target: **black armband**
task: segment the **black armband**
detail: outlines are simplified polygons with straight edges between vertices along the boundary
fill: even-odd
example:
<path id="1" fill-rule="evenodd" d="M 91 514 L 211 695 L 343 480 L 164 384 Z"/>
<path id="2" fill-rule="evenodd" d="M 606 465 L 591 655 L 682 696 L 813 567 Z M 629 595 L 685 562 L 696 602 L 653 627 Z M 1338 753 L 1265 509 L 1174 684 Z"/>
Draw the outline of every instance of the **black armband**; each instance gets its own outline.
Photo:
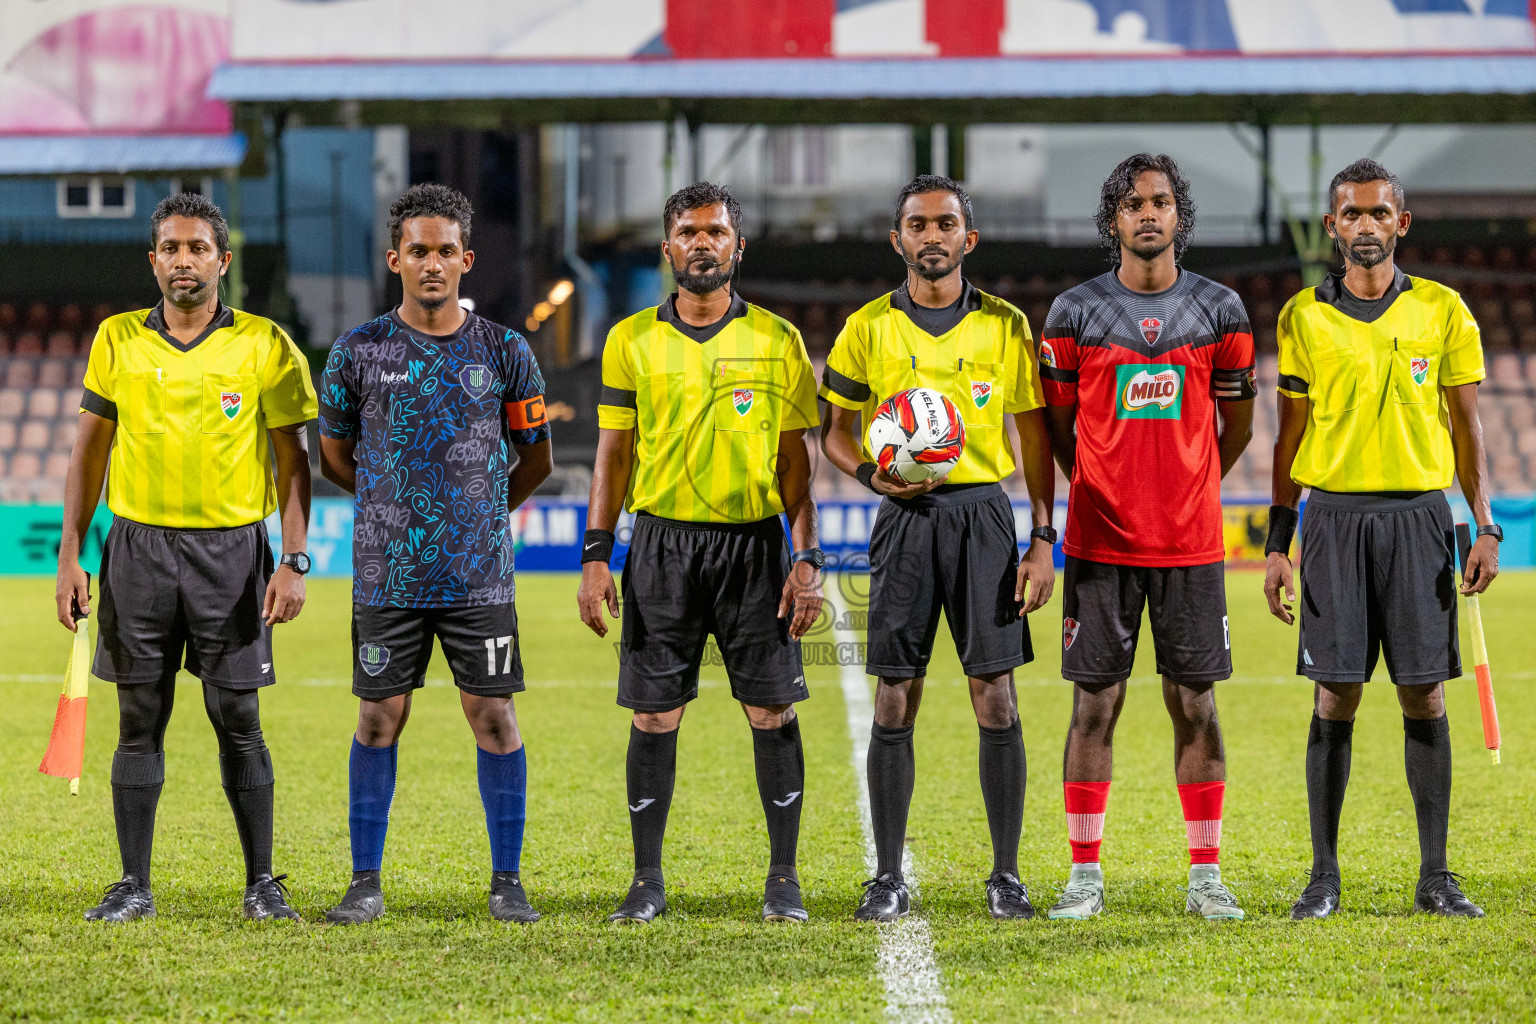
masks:
<path id="1" fill-rule="evenodd" d="M 856 469 L 855 476 L 862 485 L 873 492 L 875 489 L 873 485 L 873 478 L 878 470 L 878 465 L 874 462 L 864 462 Z"/>
<path id="2" fill-rule="evenodd" d="M 613 532 L 599 529 L 589 529 L 584 533 L 581 560 L 583 565 L 589 562 L 600 561 L 606 564 L 610 561 L 615 541 L 615 536 Z"/>
<path id="3" fill-rule="evenodd" d="M 1268 535 L 1265 547 L 1266 558 L 1270 553 L 1280 553 L 1289 557 L 1290 548 L 1299 520 L 1298 510 L 1282 505 L 1272 505 L 1270 509 Z"/>

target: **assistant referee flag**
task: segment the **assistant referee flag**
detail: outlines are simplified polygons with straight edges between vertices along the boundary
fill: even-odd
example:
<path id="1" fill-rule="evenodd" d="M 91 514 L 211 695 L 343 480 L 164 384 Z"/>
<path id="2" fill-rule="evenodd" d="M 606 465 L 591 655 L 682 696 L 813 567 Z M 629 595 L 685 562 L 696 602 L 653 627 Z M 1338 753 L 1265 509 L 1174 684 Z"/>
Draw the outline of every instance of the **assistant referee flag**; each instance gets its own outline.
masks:
<path id="1" fill-rule="evenodd" d="M 260 521 L 277 509 L 267 430 L 315 419 L 319 410 L 306 359 L 285 332 L 270 320 L 221 305 L 207 329 L 189 344 L 182 344 L 166 330 L 161 305 L 116 316 L 102 322 L 93 343 L 84 380 L 81 410 L 116 421 L 108 484 L 108 506 L 115 515 L 140 523 L 175 528 L 213 528 L 241 526 Z"/>

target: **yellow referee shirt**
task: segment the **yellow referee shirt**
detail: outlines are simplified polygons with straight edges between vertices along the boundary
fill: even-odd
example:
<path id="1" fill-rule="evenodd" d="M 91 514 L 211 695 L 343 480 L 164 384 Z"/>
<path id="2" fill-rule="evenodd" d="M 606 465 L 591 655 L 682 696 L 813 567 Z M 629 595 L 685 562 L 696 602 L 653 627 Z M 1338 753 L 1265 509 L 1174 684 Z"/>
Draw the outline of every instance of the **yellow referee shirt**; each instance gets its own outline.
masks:
<path id="1" fill-rule="evenodd" d="M 292 340 L 272 321 L 221 305 L 206 331 L 186 346 L 166 332 L 161 305 L 151 309 L 116 315 L 102 323 L 93 342 L 84 379 L 82 410 L 116 421 L 108 487 L 108 506 L 115 515 L 144 524 L 177 528 L 237 527 L 261 520 L 278 508 L 266 430 L 315 419 L 318 408 L 307 361 Z"/>
<path id="2" fill-rule="evenodd" d="M 966 281 L 960 302 L 961 320 L 937 337 L 920 328 L 906 309 L 912 306 L 905 286 L 870 303 L 849 318 L 828 358 L 820 394 L 829 403 L 862 413 L 861 449 L 867 461 L 875 458 L 868 449 L 867 427 L 879 405 L 894 393 L 918 386 L 931 388 L 949 397 L 961 414 L 966 430 L 966 449 L 946 481 L 952 484 L 997 482 L 1014 473 L 1015 463 L 1004 416 L 1043 407 L 1031 334 L 1025 315 L 1006 301 L 977 290 Z"/>
<path id="3" fill-rule="evenodd" d="M 731 523 L 754 522 L 784 512 L 775 469 L 781 431 L 810 428 L 818 425 L 814 373 L 799 332 L 786 321 L 735 296 L 725 317 L 706 328 L 693 328 L 677 317 L 673 299 L 623 320 L 610 331 L 603 355 L 599 426 L 607 429 L 636 430 L 636 459 L 626 508 L 676 520 Z"/>
<path id="4" fill-rule="evenodd" d="M 1309 420 L 1291 471 L 1295 483 L 1337 492 L 1438 490 L 1450 486 L 1455 470 L 1446 396 L 1441 388 L 1477 382 L 1486 377 L 1478 327 L 1458 293 L 1436 282 L 1407 276 L 1397 269 L 1393 285 L 1380 300 L 1364 301 L 1348 292 L 1340 275 L 1331 275 L 1321 285 L 1295 295 L 1280 312 L 1278 327 L 1280 393 L 1310 401 Z"/>

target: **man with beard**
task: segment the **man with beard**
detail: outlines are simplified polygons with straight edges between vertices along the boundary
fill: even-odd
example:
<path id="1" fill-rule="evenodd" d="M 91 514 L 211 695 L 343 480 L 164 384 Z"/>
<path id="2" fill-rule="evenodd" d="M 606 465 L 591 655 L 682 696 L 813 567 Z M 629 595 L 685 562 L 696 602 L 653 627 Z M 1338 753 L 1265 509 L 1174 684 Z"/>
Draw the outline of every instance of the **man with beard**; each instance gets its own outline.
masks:
<path id="1" fill-rule="evenodd" d="M 662 251 L 679 290 L 658 307 L 643 310 L 614 326 L 606 341 L 599 408 L 600 435 L 590 499 L 578 600 L 581 618 L 599 637 L 608 634 L 603 609 L 616 618 L 620 608 L 609 566 L 621 505 L 636 514 L 623 575 L 618 704 L 633 711 L 626 770 L 634 859 L 632 887 L 609 921 L 627 924 L 647 923 L 667 910 L 661 849 L 675 782 L 678 729 L 687 703 L 695 698 L 706 639 L 713 632 L 731 687 L 751 726 L 758 786 L 769 838 L 769 869 L 761 908 L 764 921 L 799 922 L 807 919 L 795 865 L 804 782 L 804 760 L 795 703 L 807 698 L 799 641 L 821 612 L 821 565 L 804 430 L 817 426 L 814 374 L 799 332 L 786 321 L 744 301 L 730 285 L 745 248 L 739 204 L 725 188 L 702 181 L 678 191 L 664 205 Z M 794 552 L 787 547 L 780 513 L 787 514 Z"/>
<path id="2" fill-rule="evenodd" d="M 111 461 L 107 500 L 114 517 L 102 552 L 99 640 L 92 672 L 117 686 L 120 734 L 110 777 L 123 876 L 85 918 L 119 923 L 155 914 L 149 874 L 157 807 L 165 776 L 164 741 L 181 666 L 200 678 L 206 710 L 218 738 L 222 782 L 235 819 L 247 871 L 242 911 L 248 920 L 296 919 L 279 876 L 272 876 L 274 770 L 260 724 L 258 689 L 275 682 L 270 627 L 297 617 L 304 602 L 310 473 L 304 430 L 317 411 L 306 359 L 281 328 L 269 320 L 227 307 L 218 298 L 218 283 L 231 262 L 226 219 L 216 205 L 203 196 L 182 193 L 161 201 L 151 216 L 151 263 L 164 299 L 153 308 L 110 317 L 98 329 L 85 375 L 78 434 L 68 473 L 56 592 L 58 618 L 70 630 L 89 609 L 88 579 L 77 560 Z M 280 507 L 283 554 L 275 570 L 264 519 Z"/>
<path id="3" fill-rule="evenodd" d="M 385 913 L 380 874 L 396 777 L 398 742 L 410 713 L 413 691 L 423 686 L 435 635 L 450 669 L 477 746 L 477 772 L 492 856 L 488 912 L 498 922 L 530 923 L 539 920 L 519 880 L 526 813 L 526 756 L 512 697 L 523 688 L 509 512 L 526 500 L 551 471 L 551 444 L 540 371 L 522 335 L 459 307 L 459 284 L 475 263 L 469 246 L 473 212 L 465 196 L 443 184 L 423 183 L 410 188 L 390 206 L 388 267 L 402 279 L 401 306 L 341 336 L 330 350 L 320 389 L 322 471 L 328 480 L 356 495 L 353 546 L 353 693 L 360 698 L 358 726 L 349 751 L 349 818 L 353 873 L 348 890 L 325 919 L 336 924 L 363 924 Z"/>
<path id="4" fill-rule="evenodd" d="M 1394 266 L 1393 249 L 1411 223 L 1401 183 L 1374 160 L 1362 158 L 1333 177 L 1324 222 L 1345 260 L 1344 270 L 1292 298 L 1279 315 L 1279 430 L 1275 449 L 1265 592 L 1272 614 L 1291 625 L 1295 598 L 1289 553 L 1303 488 L 1311 488 L 1301 540 L 1301 601 L 1297 672 L 1315 681 L 1315 700 L 1305 761 L 1313 860 L 1309 884 L 1291 909 L 1292 919 L 1326 918 L 1339 907 L 1341 888 L 1336 836 L 1350 771 L 1354 715 L 1382 652 L 1403 713 L 1405 769 L 1416 814 L 1421 860 L 1414 910 L 1449 916 L 1482 917 L 1484 912 L 1465 896 L 1446 862 L 1452 767 L 1442 683 L 1460 675 L 1453 520 L 1443 492 L 1456 477 L 1478 526 L 1461 591 L 1482 594 L 1497 574 L 1501 528 L 1492 522 L 1476 390 L 1485 373 L 1478 326 L 1458 294 L 1441 284 L 1406 275 Z"/>
<path id="5" fill-rule="evenodd" d="M 1113 764 L 1113 737 L 1132 669 L 1144 607 L 1148 611 L 1164 701 L 1173 725 L 1175 773 L 1191 859 L 1185 909 L 1209 920 L 1241 920 L 1243 912 L 1222 882 L 1218 859 L 1226 769 L 1213 686 L 1232 674 L 1225 596 L 1220 482 L 1251 439 L 1254 351 L 1247 315 L 1235 292 L 1180 267 L 1196 213 L 1186 182 L 1172 158 L 1139 153 L 1118 164 L 1103 185 L 1095 223 L 1115 268 L 1060 295 L 1050 309 L 1040 345 L 1041 371 L 1055 456 L 1071 483 L 1066 530 L 1062 672 L 1074 685 L 1074 703 L 1064 757 L 1064 800 L 1073 862 L 1067 887 L 1048 915 L 1052 919 L 1086 919 L 1105 911 L 1100 851 Z"/>
<path id="6" fill-rule="evenodd" d="M 911 909 L 901 858 L 915 776 L 913 733 L 941 610 L 954 637 L 979 730 L 979 773 L 992 844 L 992 870 L 985 887 L 989 912 L 998 919 L 1026 919 L 1035 915 L 1017 866 L 1027 766 L 1012 671 L 1034 658 L 1024 615 L 1046 604 L 1054 584 L 1052 515 L 1054 479 L 1029 326 L 1019 309 L 972 286 L 960 273 L 964 258 L 979 242 L 967 192 L 946 176 L 918 175 L 900 192 L 890 241 L 908 268 L 906 283 L 850 316 L 828 359 L 821 391 L 830 412 L 822 447 L 829 460 L 883 498 L 870 540 L 871 581 L 866 669 L 879 679 L 866 768 L 878 865 L 855 914 L 857 920 L 894 921 Z M 889 395 L 918 386 L 940 390 L 962 411 L 967 436 L 963 455 L 946 479 L 908 485 L 880 470 L 856 432 Z M 1020 560 L 1011 504 L 999 483 L 1016 471 L 1007 418 L 1015 419 L 1034 524 L 1027 557 Z"/>

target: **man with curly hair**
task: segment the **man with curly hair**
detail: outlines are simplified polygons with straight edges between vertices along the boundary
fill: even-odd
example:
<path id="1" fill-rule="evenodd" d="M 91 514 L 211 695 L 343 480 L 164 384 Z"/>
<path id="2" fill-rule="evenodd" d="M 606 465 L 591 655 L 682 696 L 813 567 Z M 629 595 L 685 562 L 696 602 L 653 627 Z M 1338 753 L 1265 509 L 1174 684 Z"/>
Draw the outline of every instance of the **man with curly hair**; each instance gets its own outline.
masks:
<path id="1" fill-rule="evenodd" d="M 501 922 L 530 923 L 540 918 L 525 896 L 519 873 L 526 812 L 526 757 L 512 696 L 523 689 L 509 516 L 551 472 L 551 444 L 539 367 L 521 334 L 460 308 L 459 284 L 475 263 L 469 244 L 473 210 L 464 195 L 442 184 L 413 185 L 391 206 L 389 268 L 402 278 L 401 306 L 344 334 L 332 347 L 319 388 L 322 464 L 325 477 L 356 496 L 353 544 L 353 691 L 361 703 L 349 764 L 349 818 L 353 873 L 348 890 L 325 920 L 338 924 L 365 923 L 385 913 L 380 874 L 396 776 L 398 742 L 437 639 L 459 690 L 461 705 L 476 740 L 478 778 L 491 850 L 490 917 Z"/>
<path id="2" fill-rule="evenodd" d="M 1255 352 L 1246 313 L 1236 293 L 1179 266 L 1195 219 L 1188 184 L 1171 158 L 1138 153 L 1118 165 L 1103 185 L 1096 223 L 1114 269 L 1057 297 L 1044 327 L 1038 355 L 1054 454 L 1071 484 L 1065 539 L 1063 675 L 1076 685 L 1064 760 L 1065 802 L 1073 865 L 1066 891 L 1048 913 L 1051 919 L 1086 919 L 1104 911 L 1104 883 L 1099 854 L 1112 769 L 1114 727 L 1123 705 L 1144 606 L 1149 614 L 1164 699 L 1174 727 L 1174 763 L 1191 857 L 1186 909 L 1209 920 L 1240 920 L 1244 914 L 1221 880 L 1218 857 L 1226 765 L 1212 686 L 1232 673 L 1225 600 L 1220 482 L 1251 439 Z"/>

